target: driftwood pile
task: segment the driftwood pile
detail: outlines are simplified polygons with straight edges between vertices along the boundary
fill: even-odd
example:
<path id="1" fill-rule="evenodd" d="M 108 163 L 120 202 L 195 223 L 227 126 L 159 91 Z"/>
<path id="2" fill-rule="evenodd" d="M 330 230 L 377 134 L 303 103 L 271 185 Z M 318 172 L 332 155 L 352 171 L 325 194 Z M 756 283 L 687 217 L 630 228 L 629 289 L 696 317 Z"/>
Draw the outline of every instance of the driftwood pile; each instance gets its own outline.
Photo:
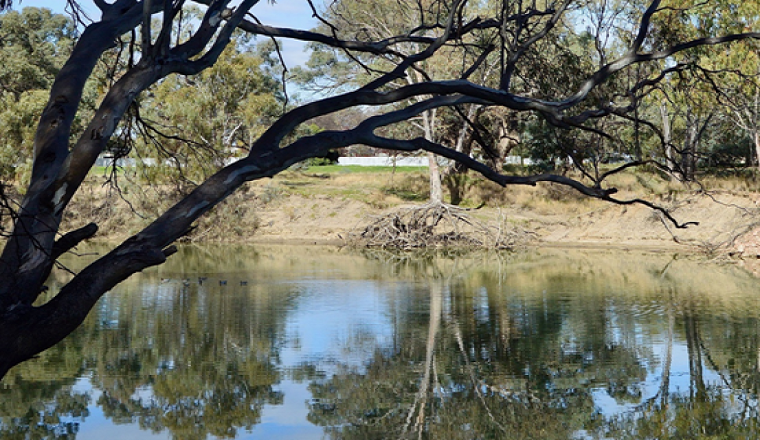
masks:
<path id="1" fill-rule="evenodd" d="M 504 249 L 512 248 L 526 241 L 530 233 L 513 229 L 506 230 L 503 219 L 500 219 L 498 226 L 492 226 L 478 220 L 467 213 L 471 210 L 441 203 L 430 203 L 421 206 L 403 207 L 392 212 L 372 219 L 368 225 L 351 233 L 347 240 L 351 245 L 358 246 L 403 249 L 411 249 L 441 247 L 474 247 Z"/>

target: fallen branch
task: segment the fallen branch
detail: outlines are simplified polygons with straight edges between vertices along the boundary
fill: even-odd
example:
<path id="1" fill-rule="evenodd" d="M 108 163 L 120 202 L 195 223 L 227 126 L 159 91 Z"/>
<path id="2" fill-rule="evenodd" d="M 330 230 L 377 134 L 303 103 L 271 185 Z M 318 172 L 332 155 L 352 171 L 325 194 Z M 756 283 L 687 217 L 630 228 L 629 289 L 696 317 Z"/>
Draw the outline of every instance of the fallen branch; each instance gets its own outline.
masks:
<path id="1" fill-rule="evenodd" d="M 403 207 L 387 214 L 375 218 L 365 227 L 350 233 L 346 240 L 350 246 L 407 249 L 437 247 L 473 247 L 503 249 L 513 248 L 530 240 L 532 235 L 525 231 L 505 228 L 502 220 L 498 226 L 491 226 L 472 217 L 466 209 L 437 202 L 433 202 L 421 206 Z"/>

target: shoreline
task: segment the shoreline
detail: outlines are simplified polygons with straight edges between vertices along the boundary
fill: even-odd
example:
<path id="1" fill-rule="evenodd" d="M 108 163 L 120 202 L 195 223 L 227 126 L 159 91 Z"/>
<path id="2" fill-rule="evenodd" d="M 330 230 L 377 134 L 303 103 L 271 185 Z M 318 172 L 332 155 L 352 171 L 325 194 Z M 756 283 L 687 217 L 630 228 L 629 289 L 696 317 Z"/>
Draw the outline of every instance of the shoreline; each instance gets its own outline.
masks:
<path id="1" fill-rule="evenodd" d="M 533 241 L 528 243 L 521 244 L 513 248 L 497 249 L 490 247 L 460 246 L 417 248 L 413 250 L 431 250 L 462 249 L 477 251 L 482 250 L 504 250 L 509 251 L 513 250 L 546 248 L 555 249 L 572 249 L 638 251 L 653 253 L 665 253 L 677 251 L 695 255 L 704 254 L 703 250 L 692 245 L 673 243 L 649 244 L 593 242 L 563 242 Z M 176 245 L 187 246 L 249 245 L 254 246 L 260 245 L 265 246 L 271 245 L 282 246 L 319 246 L 340 248 L 352 247 L 340 238 L 308 237 L 285 237 L 266 236 L 244 241 L 178 241 Z M 105 237 L 96 238 L 84 243 L 90 243 L 102 245 L 119 245 L 123 240 Z M 356 248 L 373 248 L 371 247 L 357 246 Z"/>

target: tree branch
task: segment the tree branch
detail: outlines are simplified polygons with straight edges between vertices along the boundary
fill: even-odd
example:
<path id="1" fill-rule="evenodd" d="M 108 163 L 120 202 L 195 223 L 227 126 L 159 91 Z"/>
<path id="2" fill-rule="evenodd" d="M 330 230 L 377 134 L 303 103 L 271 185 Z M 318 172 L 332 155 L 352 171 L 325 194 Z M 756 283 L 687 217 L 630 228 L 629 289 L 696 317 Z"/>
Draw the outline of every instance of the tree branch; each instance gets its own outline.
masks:
<path id="1" fill-rule="evenodd" d="M 98 230 L 98 226 L 94 223 L 89 223 L 88 225 L 70 232 L 66 234 L 56 241 L 53 247 L 51 259 L 56 259 L 76 246 L 83 241 L 90 238 L 96 234 Z"/>

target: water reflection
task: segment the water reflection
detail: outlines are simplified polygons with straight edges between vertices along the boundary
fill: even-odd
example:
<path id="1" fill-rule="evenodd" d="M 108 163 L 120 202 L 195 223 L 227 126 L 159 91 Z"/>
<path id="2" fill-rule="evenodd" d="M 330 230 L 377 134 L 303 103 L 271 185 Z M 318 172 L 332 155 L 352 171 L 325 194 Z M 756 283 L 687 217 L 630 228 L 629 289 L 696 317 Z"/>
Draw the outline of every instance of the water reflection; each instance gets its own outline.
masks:
<path id="1" fill-rule="evenodd" d="M 756 438 L 760 351 L 758 344 L 758 290 L 756 281 L 737 269 L 669 255 L 605 251 L 536 250 L 517 254 L 498 253 L 403 255 L 375 251 L 355 252 L 326 248 L 252 247 L 248 248 L 185 248 L 166 265 L 135 277 L 104 298 L 84 325 L 63 343 L 11 371 L 0 389 L 0 438 L 146 438 L 151 435 L 180 439 L 233 438 L 494 438 L 517 439 L 622 438 Z M 50 283 L 52 292 L 68 278 L 63 270 Z M 71 260 L 71 270 L 84 263 Z"/>

